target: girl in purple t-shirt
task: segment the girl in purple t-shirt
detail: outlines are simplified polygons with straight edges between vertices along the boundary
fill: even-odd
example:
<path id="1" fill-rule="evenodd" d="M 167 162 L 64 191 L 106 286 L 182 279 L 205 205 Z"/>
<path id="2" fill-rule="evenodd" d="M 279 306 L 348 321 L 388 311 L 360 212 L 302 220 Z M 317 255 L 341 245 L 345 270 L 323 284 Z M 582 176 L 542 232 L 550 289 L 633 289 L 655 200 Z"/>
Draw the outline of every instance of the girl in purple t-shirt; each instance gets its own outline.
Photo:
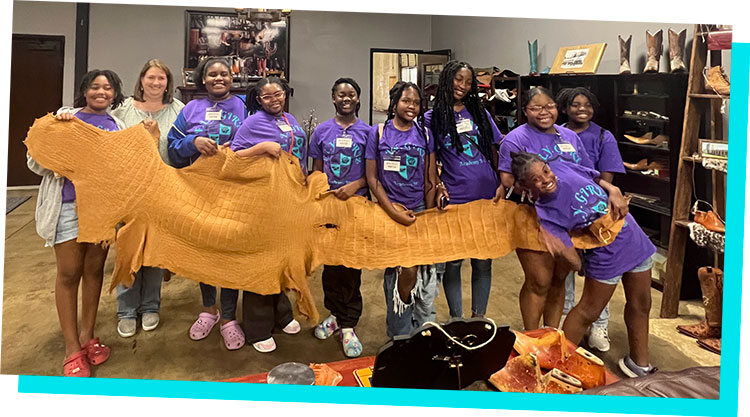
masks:
<path id="1" fill-rule="evenodd" d="M 652 254 L 657 250 L 629 213 L 625 215 L 625 224 L 612 242 L 605 246 L 583 251 L 583 263 L 572 243 L 569 232 L 586 228 L 593 222 L 607 213 L 610 203 L 606 193 L 594 180 L 600 175 L 597 171 L 574 164 L 559 164 L 553 168 L 536 154 L 522 152 L 512 154 L 512 173 L 536 200 L 535 207 L 541 226 L 540 233 L 550 252 L 558 261 L 577 271 L 583 269 L 586 277 L 583 294 L 579 302 L 569 313 L 562 327 L 566 337 L 575 344 L 579 343 L 585 331 L 599 315 L 611 298 L 617 283 L 623 281 L 626 299 L 624 319 L 628 330 L 630 353 L 619 361 L 620 369 L 630 377 L 643 376 L 656 370 L 649 363 L 648 343 Z M 613 218 L 619 218 L 621 214 L 614 210 Z"/>
<path id="2" fill-rule="evenodd" d="M 566 128 L 555 124 L 558 115 L 557 106 L 550 92 L 542 87 L 534 87 L 525 94 L 522 108 L 528 121 L 510 132 L 503 140 L 500 147 L 498 168 L 501 172 L 501 183 L 496 193 L 495 201 L 507 195 L 506 191 L 512 190 L 523 195 L 527 192 L 522 185 L 517 184 L 511 170 L 511 152 L 527 152 L 536 154 L 553 168 L 562 164 L 578 164 L 593 169 L 593 165 L 578 135 Z M 525 280 L 519 296 L 519 302 L 525 329 L 529 330 L 538 328 L 543 315 L 544 326 L 559 327 L 564 301 L 564 283 L 569 269 L 559 264 L 546 252 L 540 252 L 517 248 L 516 252 L 525 274 Z M 618 211 L 626 210 L 627 206 L 618 188 L 613 186 L 605 181 L 599 180 L 601 186 L 610 196 L 610 200 Z"/>
<path id="3" fill-rule="evenodd" d="M 564 126 L 578 134 L 596 170 L 600 172 L 601 178 L 608 182 L 612 183 L 615 173 L 624 173 L 625 171 L 616 140 L 611 132 L 598 125 L 592 121 L 595 112 L 599 105 L 597 98 L 591 91 L 583 87 L 562 89 L 557 96 L 557 105 L 568 118 L 568 122 Z M 592 325 L 587 337 L 589 347 L 605 352 L 609 350 L 610 344 L 608 335 L 609 307 L 608 304 L 603 310 L 600 316 Z M 565 283 L 565 302 L 563 310 L 564 317 L 573 308 L 575 297 L 575 272 L 570 272 L 566 278 Z"/>
<path id="4" fill-rule="evenodd" d="M 103 279 L 103 269 L 108 249 L 96 244 L 77 242 L 78 232 L 78 219 L 76 207 L 76 195 L 74 185 L 66 178 L 56 178 L 53 172 L 44 168 L 28 156 L 28 166 L 34 172 L 43 176 L 37 207 L 37 230 L 48 246 L 54 245 L 57 267 L 57 275 L 55 283 L 55 301 L 65 346 L 65 358 L 62 372 L 66 376 L 90 377 L 90 365 L 99 365 L 110 357 L 110 349 L 93 336 Z M 78 109 L 63 108 L 57 111 L 56 119 L 67 122 L 75 118 L 106 131 L 118 131 L 123 125 L 109 114 L 110 107 L 116 108 L 124 101 L 120 78 L 111 70 L 93 70 L 84 75 L 76 94 L 75 105 Z M 78 327 L 78 286 L 82 286 L 81 323 Z M 49 218 L 54 220 L 47 228 L 44 224 Z"/>
<path id="5" fill-rule="evenodd" d="M 450 61 L 440 74 L 434 109 L 425 113 L 425 123 L 431 130 L 435 139 L 436 154 L 442 165 L 441 181 L 437 186 L 437 206 L 442 209 L 446 203 L 461 204 L 477 200 L 493 198 L 499 183 L 496 170 L 498 149 L 502 136 L 478 97 L 478 89 L 473 68 L 466 62 Z M 491 259 L 472 259 L 472 301 L 471 305 L 472 317 L 483 316 L 486 312 L 492 280 Z M 461 267 L 463 259 L 445 262 L 443 283 L 451 317 L 462 317 Z"/>
<path id="6" fill-rule="evenodd" d="M 304 175 L 307 157 L 305 133 L 291 114 L 283 112 L 290 89 L 286 81 L 276 77 L 263 78 L 248 90 L 246 102 L 249 115 L 238 132 L 231 145 L 232 150 L 240 157 L 245 157 L 266 155 L 277 158 L 282 150 L 298 158 Z M 285 293 L 266 295 L 243 291 L 243 326 L 247 340 L 257 351 L 265 353 L 276 349 L 276 343 L 271 333 L 277 324 L 286 334 L 297 334 L 301 329 L 300 324 L 294 319 L 291 304 Z"/>
<path id="7" fill-rule="evenodd" d="M 226 59 L 213 57 L 201 61 L 193 72 L 198 90 L 207 92 L 208 97 L 192 100 L 182 109 L 167 136 L 169 157 L 171 164 L 179 168 L 191 165 L 201 156 L 209 157 L 217 154 L 219 146 L 225 146 L 230 143 L 241 125 L 245 115 L 245 106 L 241 99 L 231 94 L 232 77 L 229 63 Z M 216 305 L 217 287 L 200 282 L 203 308 L 197 319 L 190 328 L 189 335 L 192 340 L 201 340 L 207 337 L 216 324 L 220 322 L 220 330 L 225 346 L 229 350 L 237 350 L 245 345 L 245 336 L 236 318 L 237 303 L 240 292 L 236 289 L 222 288 L 220 296 L 221 312 Z"/>
<path id="8" fill-rule="evenodd" d="M 425 102 L 417 85 L 409 82 L 397 82 L 390 91 L 390 102 L 386 124 L 374 126 L 369 135 L 366 150 L 366 174 L 369 187 L 381 207 L 392 219 L 406 226 L 411 225 L 416 219 L 414 213 L 435 206 L 435 185 L 437 181 L 433 143 L 428 129 L 424 128 L 423 115 Z M 387 268 L 384 277 L 384 287 L 387 309 L 386 324 L 388 337 L 407 335 L 426 321 L 434 321 L 435 315 L 433 306 L 436 288 L 436 277 L 434 265 L 406 268 Z"/>
<path id="9" fill-rule="evenodd" d="M 354 195 L 365 196 L 368 192 L 365 173 L 365 146 L 371 127 L 358 118 L 358 111 L 360 107 L 360 86 L 351 78 L 338 78 L 332 88 L 332 98 L 336 113 L 335 117 L 317 126 L 311 140 L 309 153 L 313 160 L 313 170 L 324 172 L 327 176 L 330 188 L 340 200 L 346 200 Z M 355 358 L 361 354 L 363 347 L 354 330 L 362 312 L 361 277 L 361 270 L 338 265 L 325 265 L 322 274 L 322 283 L 324 295 L 324 306 L 330 310 L 331 315 L 314 328 L 314 335 L 319 339 L 326 339 L 340 329 L 343 349 L 346 356 Z"/>

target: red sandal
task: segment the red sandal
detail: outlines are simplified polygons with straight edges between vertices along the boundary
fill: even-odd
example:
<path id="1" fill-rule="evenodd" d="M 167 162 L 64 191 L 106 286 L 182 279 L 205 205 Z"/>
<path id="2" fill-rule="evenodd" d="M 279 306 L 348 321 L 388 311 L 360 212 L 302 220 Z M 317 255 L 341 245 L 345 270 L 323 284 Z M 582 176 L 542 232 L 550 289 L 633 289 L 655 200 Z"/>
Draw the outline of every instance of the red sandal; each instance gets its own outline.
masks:
<path id="1" fill-rule="evenodd" d="M 104 344 L 100 343 L 98 338 L 93 338 L 86 343 L 82 347 L 82 351 L 85 351 L 88 361 L 92 365 L 98 365 L 106 361 L 110 356 L 110 348 Z"/>
<path id="2" fill-rule="evenodd" d="M 82 350 L 74 353 L 67 357 L 64 362 L 64 376 L 69 377 L 90 377 L 90 370 L 89 363 L 86 357 L 87 352 L 84 348 Z"/>

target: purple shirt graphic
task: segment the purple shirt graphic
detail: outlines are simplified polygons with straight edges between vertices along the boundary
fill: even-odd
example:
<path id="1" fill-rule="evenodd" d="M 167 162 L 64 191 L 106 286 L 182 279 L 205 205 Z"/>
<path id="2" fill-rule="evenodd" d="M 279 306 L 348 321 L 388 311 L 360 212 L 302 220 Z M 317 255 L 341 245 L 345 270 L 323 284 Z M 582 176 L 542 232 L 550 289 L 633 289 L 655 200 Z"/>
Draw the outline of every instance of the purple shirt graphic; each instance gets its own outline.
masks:
<path id="1" fill-rule="evenodd" d="M 277 117 L 260 110 L 246 118 L 231 144 L 231 148 L 234 152 L 246 149 L 263 142 L 278 142 L 282 150 L 289 153 L 298 158 L 301 166 L 302 172 L 306 174 L 306 165 L 307 159 L 306 144 L 307 140 L 305 132 L 292 115 L 284 112 L 284 117 Z"/>
<path id="2" fill-rule="evenodd" d="M 371 127 L 359 119 L 345 130 L 332 118 L 318 125 L 311 138 L 309 153 L 310 158 L 323 160 L 323 169 L 331 189 L 334 190 L 365 176 L 365 148 Z M 368 190 L 366 184 L 355 193 L 364 197 Z"/>
<path id="3" fill-rule="evenodd" d="M 385 125 L 382 136 L 378 142 L 378 126 L 373 126 L 368 137 L 366 148 L 366 159 L 375 160 L 378 166 L 378 179 L 382 184 L 388 197 L 392 202 L 402 204 L 412 211 L 424 203 L 424 181 L 427 158 L 434 150 L 430 132 L 414 122 L 408 131 L 400 131 L 393 126 L 393 121 L 389 120 Z"/>
<path id="4" fill-rule="evenodd" d="M 119 129 L 114 119 L 108 114 L 102 114 L 86 113 L 82 111 L 75 112 L 75 117 L 84 122 L 100 129 L 107 131 L 118 131 Z M 62 193 L 62 202 L 65 203 L 76 201 L 76 192 L 73 184 L 69 179 L 64 178 Z"/>
<path id="5" fill-rule="evenodd" d="M 590 158 L 594 164 L 594 168 L 600 172 L 606 172 L 625 173 L 623 162 L 618 148 L 616 139 L 611 132 L 590 121 L 590 126 L 585 130 L 578 134 Z"/>
<path id="6" fill-rule="evenodd" d="M 605 191 L 592 180 L 599 175 L 597 171 L 573 164 L 558 164 L 552 169 L 558 179 L 557 190 L 552 194 L 540 197 L 534 205 L 542 227 L 558 238 L 568 247 L 573 246 L 569 235 L 569 231 L 585 228 L 608 211 L 608 197 Z M 584 251 L 583 263 L 586 276 L 600 280 L 610 279 L 629 271 L 641 264 L 657 250 L 632 217 L 628 213 L 623 227 L 612 243 L 606 246 Z"/>
<path id="7" fill-rule="evenodd" d="M 487 160 L 479 149 L 479 128 L 466 108 L 458 112 L 454 112 L 456 123 L 466 120 L 471 124 L 471 130 L 459 134 L 462 147 L 461 152 L 456 152 L 449 133 L 442 138 L 436 138 L 435 146 L 438 159 L 442 162 L 443 168 L 440 178 L 445 184 L 449 194 L 451 204 L 461 204 L 476 200 L 493 198 L 499 182 L 491 161 Z M 489 113 L 485 111 L 492 129 L 493 136 L 491 140 L 492 144 L 500 144 L 502 136 Z M 431 129 L 433 111 L 429 110 L 425 115 L 425 125 Z"/>
<path id="8" fill-rule="evenodd" d="M 589 157 L 583 144 L 577 134 L 571 130 L 558 125 L 553 125 L 559 134 L 544 133 L 527 124 L 523 124 L 508 133 L 501 143 L 498 167 L 500 171 L 511 173 L 511 152 L 523 151 L 537 154 L 544 160 L 548 162 L 553 169 L 559 161 L 565 161 L 594 169 L 594 165 Z"/>

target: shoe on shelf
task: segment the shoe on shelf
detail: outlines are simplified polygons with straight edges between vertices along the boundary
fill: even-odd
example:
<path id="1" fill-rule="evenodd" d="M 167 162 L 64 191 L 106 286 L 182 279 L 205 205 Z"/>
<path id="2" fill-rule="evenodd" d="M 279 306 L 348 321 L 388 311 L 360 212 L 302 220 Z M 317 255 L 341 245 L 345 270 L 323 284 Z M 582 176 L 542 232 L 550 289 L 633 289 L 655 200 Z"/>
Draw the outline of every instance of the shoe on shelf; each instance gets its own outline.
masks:
<path id="1" fill-rule="evenodd" d="M 160 319 L 159 313 L 155 312 L 148 312 L 142 314 L 141 322 L 142 324 L 142 329 L 145 331 L 150 331 L 155 329 L 159 325 Z"/>
<path id="2" fill-rule="evenodd" d="M 642 159 L 636 163 L 632 163 L 624 162 L 623 163 L 625 167 L 631 170 L 641 171 L 642 170 L 646 170 L 648 165 L 648 161 L 645 157 L 644 159 Z"/>
<path id="3" fill-rule="evenodd" d="M 344 328 L 341 332 L 342 347 L 346 356 L 352 358 L 357 357 L 361 355 L 363 349 L 362 345 L 355 332 L 353 328 Z"/>
<path id="4" fill-rule="evenodd" d="M 610 350 L 610 340 L 608 336 L 608 329 L 604 327 L 591 326 L 587 340 L 589 347 L 593 349 L 597 350 L 601 352 L 606 352 Z"/>
<path id="5" fill-rule="evenodd" d="M 730 95 L 730 84 L 721 66 L 714 66 L 709 69 L 706 76 L 704 71 L 705 84 L 706 84 L 705 88 L 707 92 L 722 95 Z"/>
<path id="6" fill-rule="evenodd" d="M 638 137 L 626 134 L 624 135 L 626 139 L 637 144 L 648 145 L 652 145 L 659 146 L 663 143 L 669 141 L 669 136 L 661 134 L 653 138 L 653 132 L 648 132 L 642 136 Z"/>
<path id="7" fill-rule="evenodd" d="M 618 361 L 619 367 L 623 373 L 627 376 L 631 378 L 636 378 L 641 376 L 645 376 L 656 372 L 658 369 L 650 365 L 646 368 L 639 366 L 631 359 L 629 355 L 627 355 Z"/>
<path id="8" fill-rule="evenodd" d="M 288 323 L 282 330 L 284 333 L 292 335 L 300 332 L 301 328 L 300 323 L 296 320 L 294 319 Z"/>
<path id="9" fill-rule="evenodd" d="M 130 337 L 136 334 L 136 319 L 131 318 L 118 319 L 117 331 L 120 336 L 124 338 Z"/>
<path id="10" fill-rule="evenodd" d="M 336 320 L 336 316 L 331 315 L 330 316 L 317 325 L 314 330 L 314 334 L 317 339 L 323 340 L 328 338 L 340 329 Z"/>
<path id="11" fill-rule="evenodd" d="M 253 343 L 252 345 L 255 350 L 262 353 L 266 353 L 274 351 L 276 348 L 275 340 L 271 337 L 265 340 Z"/>
<path id="12" fill-rule="evenodd" d="M 712 209 L 706 212 L 702 211 L 696 210 L 694 217 L 694 221 L 704 226 L 705 228 L 714 232 L 725 233 L 725 225 L 714 212 Z"/>

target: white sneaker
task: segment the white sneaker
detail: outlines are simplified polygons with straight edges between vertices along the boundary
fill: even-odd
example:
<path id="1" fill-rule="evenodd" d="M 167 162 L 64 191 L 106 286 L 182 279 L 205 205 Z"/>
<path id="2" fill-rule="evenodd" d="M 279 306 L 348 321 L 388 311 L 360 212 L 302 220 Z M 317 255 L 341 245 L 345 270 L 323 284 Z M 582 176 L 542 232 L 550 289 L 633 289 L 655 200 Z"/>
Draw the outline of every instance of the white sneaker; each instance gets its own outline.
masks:
<path id="1" fill-rule="evenodd" d="M 136 319 L 127 318 L 125 319 L 120 319 L 118 322 L 117 331 L 120 336 L 124 338 L 130 337 L 136 334 Z"/>
<path id="2" fill-rule="evenodd" d="M 259 352 L 266 353 L 274 351 L 276 347 L 275 341 L 272 336 L 271 338 L 258 342 L 252 344 L 253 348 Z"/>
<path id="3" fill-rule="evenodd" d="M 598 327 L 592 326 L 587 339 L 589 347 L 597 350 L 602 352 L 606 352 L 610 350 L 610 340 L 608 336 L 608 332 L 607 328 L 602 327 Z"/>
<path id="4" fill-rule="evenodd" d="M 142 320 L 141 318 L 142 328 L 145 331 L 150 331 L 156 328 L 159 324 L 160 320 L 159 313 L 153 312 L 142 313 Z"/>
<path id="5" fill-rule="evenodd" d="M 296 320 L 294 319 L 286 325 L 282 330 L 284 333 L 291 334 L 296 334 L 300 332 L 301 328 L 300 323 Z"/>

